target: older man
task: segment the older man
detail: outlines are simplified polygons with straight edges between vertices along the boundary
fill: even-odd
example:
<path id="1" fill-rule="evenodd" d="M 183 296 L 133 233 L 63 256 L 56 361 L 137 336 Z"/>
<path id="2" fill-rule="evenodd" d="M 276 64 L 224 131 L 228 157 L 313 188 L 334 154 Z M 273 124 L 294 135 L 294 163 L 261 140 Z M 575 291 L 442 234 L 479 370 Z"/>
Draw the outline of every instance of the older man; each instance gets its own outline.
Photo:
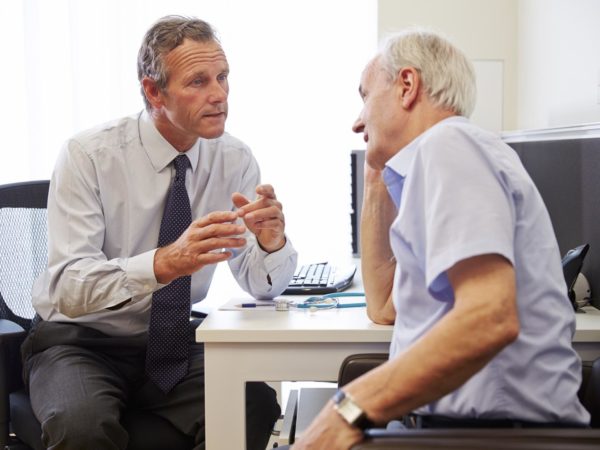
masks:
<path id="1" fill-rule="evenodd" d="M 353 130 L 363 134 L 367 145 L 361 233 L 362 270 L 370 318 L 377 323 L 394 324 L 390 361 L 339 390 L 293 449 L 344 449 L 361 440 L 361 428 L 403 417 L 407 426 L 438 427 L 586 426 L 590 416 L 577 399 L 581 363 L 571 344 L 575 320 L 566 292 L 559 251 L 548 214 L 539 193 L 514 152 L 499 137 L 476 126 L 468 121 L 475 99 L 474 73 L 468 59 L 446 40 L 431 32 L 412 30 L 391 37 L 363 73 L 359 90 L 365 104 Z"/>

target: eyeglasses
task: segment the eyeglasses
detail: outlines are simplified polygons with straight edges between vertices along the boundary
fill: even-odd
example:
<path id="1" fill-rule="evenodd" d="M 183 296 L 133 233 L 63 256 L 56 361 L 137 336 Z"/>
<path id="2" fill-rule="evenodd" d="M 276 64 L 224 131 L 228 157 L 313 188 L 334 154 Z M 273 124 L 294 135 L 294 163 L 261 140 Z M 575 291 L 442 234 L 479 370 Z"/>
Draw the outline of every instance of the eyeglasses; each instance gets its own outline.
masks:
<path id="1" fill-rule="evenodd" d="M 307 309 L 314 311 L 321 309 L 327 309 L 342 308 L 366 306 L 366 302 L 352 303 L 341 303 L 339 299 L 341 297 L 363 297 L 366 295 L 360 292 L 349 292 L 347 293 L 333 293 L 310 297 L 299 303 L 293 303 L 292 306 L 302 309 Z"/>

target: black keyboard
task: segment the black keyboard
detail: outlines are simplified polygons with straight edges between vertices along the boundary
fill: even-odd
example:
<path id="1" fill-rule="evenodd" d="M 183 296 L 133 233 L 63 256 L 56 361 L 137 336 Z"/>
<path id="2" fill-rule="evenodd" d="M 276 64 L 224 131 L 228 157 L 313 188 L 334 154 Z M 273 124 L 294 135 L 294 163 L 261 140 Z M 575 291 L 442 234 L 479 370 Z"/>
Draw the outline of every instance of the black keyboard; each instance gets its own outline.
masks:
<path id="1" fill-rule="evenodd" d="M 289 295 L 300 295 L 323 294 L 338 292 L 345 290 L 351 285 L 356 270 L 356 266 L 341 267 L 335 266 L 327 262 L 302 265 L 298 268 L 295 273 L 287 288 L 283 293 Z"/>

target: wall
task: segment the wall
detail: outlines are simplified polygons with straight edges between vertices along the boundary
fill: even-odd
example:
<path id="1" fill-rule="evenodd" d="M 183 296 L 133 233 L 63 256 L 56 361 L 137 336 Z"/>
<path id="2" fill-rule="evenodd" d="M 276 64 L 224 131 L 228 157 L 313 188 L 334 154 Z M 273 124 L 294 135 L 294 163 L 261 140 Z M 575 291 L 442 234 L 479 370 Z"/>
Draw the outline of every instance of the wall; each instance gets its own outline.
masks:
<path id="1" fill-rule="evenodd" d="M 521 0 L 518 4 L 519 39 L 518 62 L 518 124 L 521 129 L 563 126 L 600 121 L 600 28 L 598 24 L 600 17 L 600 0 Z"/>
<path id="2" fill-rule="evenodd" d="M 390 32 L 414 25 L 430 27 L 443 33 L 465 52 L 471 60 L 499 60 L 503 62 L 503 130 L 518 129 L 517 116 L 517 99 L 518 21 L 517 17 L 518 7 L 518 0 L 421 0 L 417 1 L 399 0 L 379 0 L 378 21 L 379 39 L 383 38 Z"/>

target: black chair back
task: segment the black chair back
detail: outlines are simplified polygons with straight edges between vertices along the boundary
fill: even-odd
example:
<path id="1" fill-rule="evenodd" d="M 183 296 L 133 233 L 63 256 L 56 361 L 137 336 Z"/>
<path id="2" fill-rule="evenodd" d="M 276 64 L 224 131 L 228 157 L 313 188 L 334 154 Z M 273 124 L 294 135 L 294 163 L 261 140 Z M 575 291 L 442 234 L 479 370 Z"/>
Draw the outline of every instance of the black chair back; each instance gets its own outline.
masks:
<path id="1" fill-rule="evenodd" d="M 31 289 L 34 281 L 47 265 L 47 201 L 49 186 L 49 180 L 41 180 L 1 185 L 0 190 L 0 319 L 8 319 L 20 325 L 27 331 L 35 314 L 31 299 Z M 12 339 L 6 348 L 6 357 L 11 367 L 21 367 L 21 361 L 19 349 L 23 339 Z M 13 392 L 22 386 L 20 371 L 12 370 L 8 374 L 8 391 Z"/>

